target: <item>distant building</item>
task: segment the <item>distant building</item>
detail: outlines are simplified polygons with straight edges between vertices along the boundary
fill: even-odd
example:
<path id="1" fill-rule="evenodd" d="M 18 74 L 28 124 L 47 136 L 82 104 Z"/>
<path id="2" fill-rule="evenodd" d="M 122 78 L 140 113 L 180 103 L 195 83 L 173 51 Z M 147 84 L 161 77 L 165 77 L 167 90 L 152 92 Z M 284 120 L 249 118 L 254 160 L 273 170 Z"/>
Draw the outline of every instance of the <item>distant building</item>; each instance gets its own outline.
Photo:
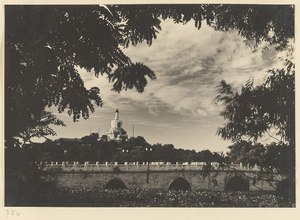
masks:
<path id="1" fill-rule="evenodd" d="M 108 140 L 113 140 L 117 141 L 126 140 L 128 137 L 127 133 L 122 127 L 123 123 L 119 118 L 119 112 L 118 108 L 115 112 L 115 117 L 112 121 L 111 119 L 111 127 L 109 131 L 108 133 L 107 131 L 107 136 Z"/>

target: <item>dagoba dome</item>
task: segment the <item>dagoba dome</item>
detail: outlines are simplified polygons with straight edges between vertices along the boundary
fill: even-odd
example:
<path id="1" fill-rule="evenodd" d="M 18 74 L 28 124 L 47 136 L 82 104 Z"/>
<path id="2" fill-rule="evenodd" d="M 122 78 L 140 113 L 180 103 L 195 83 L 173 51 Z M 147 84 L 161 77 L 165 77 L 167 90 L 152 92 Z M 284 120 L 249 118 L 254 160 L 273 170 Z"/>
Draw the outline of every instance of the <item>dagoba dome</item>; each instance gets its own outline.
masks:
<path id="1" fill-rule="evenodd" d="M 119 119 L 119 111 L 120 110 L 116 109 L 115 113 L 115 117 L 112 121 L 111 119 L 111 127 L 108 133 L 107 132 L 108 139 L 113 140 L 119 141 L 128 138 L 127 133 L 122 127 L 123 123 L 122 120 Z"/>

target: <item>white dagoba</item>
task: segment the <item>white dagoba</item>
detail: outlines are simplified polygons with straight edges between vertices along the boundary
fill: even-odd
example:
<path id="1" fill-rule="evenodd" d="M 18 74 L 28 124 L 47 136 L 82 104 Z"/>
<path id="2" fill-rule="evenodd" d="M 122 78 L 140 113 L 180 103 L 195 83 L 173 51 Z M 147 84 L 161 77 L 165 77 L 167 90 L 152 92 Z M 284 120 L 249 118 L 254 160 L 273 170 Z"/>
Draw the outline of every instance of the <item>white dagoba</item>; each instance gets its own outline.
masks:
<path id="1" fill-rule="evenodd" d="M 119 111 L 120 110 L 116 109 L 115 113 L 115 117 L 112 121 L 111 119 L 111 127 L 108 133 L 107 134 L 108 139 L 111 140 L 120 141 L 128 138 L 127 132 L 122 128 L 123 123 L 119 118 Z"/>

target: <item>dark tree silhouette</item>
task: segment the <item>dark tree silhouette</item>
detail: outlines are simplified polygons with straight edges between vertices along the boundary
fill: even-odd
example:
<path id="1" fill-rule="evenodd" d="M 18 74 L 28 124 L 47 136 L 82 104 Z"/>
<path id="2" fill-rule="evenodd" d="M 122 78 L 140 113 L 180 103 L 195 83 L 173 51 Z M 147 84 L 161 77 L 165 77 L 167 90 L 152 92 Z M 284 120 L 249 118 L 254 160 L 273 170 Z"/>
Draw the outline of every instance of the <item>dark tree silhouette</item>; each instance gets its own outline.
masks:
<path id="1" fill-rule="evenodd" d="M 111 82 L 114 82 L 113 89 L 118 92 L 124 89 L 135 89 L 139 92 L 143 92 L 147 82 L 146 76 L 155 80 L 155 75 L 151 69 L 140 63 L 133 64 L 123 52 L 122 47 L 134 46 L 145 41 L 150 46 L 161 28 L 160 24 L 161 20 L 171 19 L 176 23 L 186 23 L 194 20 L 196 28 L 200 29 L 203 21 L 217 30 L 226 31 L 234 29 L 249 41 L 254 41 L 254 47 L 263 40 L 276 45 L 278 49 L 284 49 L 289 41 L 294 35 L 294 7 L 287 5 L 276 5 L 272 6 L 258 5 L 217 5 L 201 4 L 197 5 L 112 5 L 107 8 L 96 5 L 80 6 L 37 6 L 5 5 L 5 98 L 6 102 L 5 115 L 6 120 L 5 127 L 6 146 L 12 146 L 17 141 L 13 137 L 25 137 L 25 141 L 34 136 L 56 134 L 46 125 L 53 124 L 62 125 L 63 123 L 55 118 L 51 113 L 45 111 L 45 107 L 56 106 L 59 112 L 67 110 L 75 122 L 81 117 L 88 120 L 90 112 L 95 112 L 94 105 L 101 106 L 102 101 L 99 95 L 100 91 L 98 88 L 86 89 L 77 69 L 81 68 L 89 72 L 93 70 L 97 76 L 107 74 Z M 46 122 L 41 122 L 46 115 L 53 119 Z"/>
<path id="2" fill-rule="evenodd" d="M 229 85 L 223 79 L 220 83 L 217 90 L 220 95 L 216 96 L 216 101 L 225 104 L 225 109 L 221 114 L 228 122 L 225 127 L 219 129 L 217 133 L 225 139 L 231 139 L 234 141 L 238 141 L 244 138 L 252 138 L 256 140 L 272 128 L 277 129 L 277 135 L 281 136 L 280 142 L 285 142 L 291 145 L 295 145 L 295 75 L 294 64 L 289 61 L 286 64 L 286 68 L 274 70 L 270 70 L 271 76 L 269 76 L 263 85 L 253 87 L 253 81 L 248 81 L 245 86 L 243 86 L 240 93 Z"/>
<path id="3" fill-rule="evenodd" d="M 226 125 L 218 130 L 217 134 L 223 138 L 232 140 L 237 143 L 231 147 L 231 156 L 237 156 L 245 164 L 252 163 L 256 160 L 262 170 L 269 171 L 275 171 L 287 178 L 290 183 L 285 186 L 290 186 L 294 184 L 295 178 L 295 71 L 293 62 L 287 61 L 284 69 L 270 70 L 271 75 L 266 80 L 264 84 L 254 87 L 253 82 L 249 81 L 242 87 L 241 92 L 234 90 L 231 85 L 227 84 L 225 81 L 221 81 L 217 91 L 221 94 L 216 97 L 216 101 L 224 104 L 224 110 L 220 113 L 227 121 Z M 255 147 L 251 143 L 244 140 L 251 139 L 256 142 L 263 134 L 268 135 L 278 142 L 265 147 L 257 143 Z M 270 129 L 274 129 L 277 132 L 275 137 L 269 134 Z"/>

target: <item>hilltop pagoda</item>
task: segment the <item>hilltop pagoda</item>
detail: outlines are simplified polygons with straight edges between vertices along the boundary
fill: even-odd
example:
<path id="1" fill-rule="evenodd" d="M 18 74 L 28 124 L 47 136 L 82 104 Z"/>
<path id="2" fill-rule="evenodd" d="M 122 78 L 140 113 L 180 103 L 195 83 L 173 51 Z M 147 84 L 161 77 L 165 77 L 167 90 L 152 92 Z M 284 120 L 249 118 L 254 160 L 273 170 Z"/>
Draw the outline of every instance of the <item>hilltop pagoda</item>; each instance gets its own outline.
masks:
<path id="1" fill-rule="evenodd" d="M 113 140 L 117 141 L 126 140 L 128 137 L 127 133 L 122 127 L 123 123 L 122 120 L 119 119 L 119 111 L 120 110 L 116 109 L 115 113 L 115 117 L 112 121 L 111 119 L 111 127 L 109 131 L 107 134 L 108 140 Z"/>

